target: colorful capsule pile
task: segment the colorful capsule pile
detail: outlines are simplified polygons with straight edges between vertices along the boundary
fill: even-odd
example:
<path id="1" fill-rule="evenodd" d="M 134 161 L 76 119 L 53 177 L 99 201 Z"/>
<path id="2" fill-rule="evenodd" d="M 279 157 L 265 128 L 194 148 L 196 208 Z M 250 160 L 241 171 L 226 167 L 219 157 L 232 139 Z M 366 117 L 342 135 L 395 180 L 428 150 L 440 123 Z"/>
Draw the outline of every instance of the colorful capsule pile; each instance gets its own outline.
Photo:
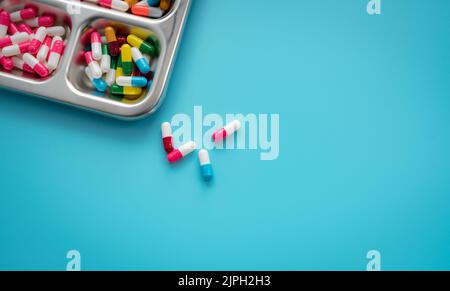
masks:
<path id="1" fill-rule="evenodd" d="M 83 1 L 92 3 L 108 8 L 123 12 L 130 12 L 135 15 L 147 17 L 152 18 L 158 18 L 162 17 L 165 13 L 169 11 L 172 5 L 173 0 L 109 0 L 85 0 Z"/>
<path id="2" fill-rule="evenodd" d="M 21 9 L 9 12 L 5 10 L 0 9 L 0 65 L 5 71 L 10 71 L 16 68 L 24 72 L 33 74 L 42 78 L 49 76 L 57 67 L 63 54 L 65 45 L 63 37 L 66 35 L 66 28 L 55 23 L 55 16 L 39 10 L 37 6 L 31 4 L 27 4 Z"/>
<path id="3" fill-rule="evenodd" d="M 90 27 L 86 29 L 81 38 L 81 42 L 84 46 L 83 55 L 86 66 L 84 71 L 95 89 L 99 92 L 105 92 L 109 89 L 110 94 L 118 96 L 123 96 L 128 99 L 135 99 L 139 97 L 145 89 L 150 87 L 152 83 L 154 71 L 151 70 L 151 60 L 159 55 L 159 42 L 157 38 L 154 34 L 149 34 L 145 40 L 134 34 L 133 30 L 124 32 L 126 34 L 118 34 L 113 26 L 106 26 L 103 30 L 103 36 L 97 29 Z M 144 30 L 134 29 L 141 32 Z"/>
<path id="4" fill-rule="evenodd" d="M 164 149 L 167 154 L 167 159 L 169 163 L 174 163 L 180 160 L 191 153 L 195 150 L 196 146 L 195 142 L 191 141 L 188 142 L 175 149 L 173 145 L 172 136 L 172 131 L 171 126 L 169 122 L 164 122 L 161 126 L 162 137 L 163 145 Z M 213 178 L 213 171 L 209 155 L 209 152 L 205 149 L 200 149 L 198 152 L 198 156 L 200 165 L 201 173 L 204 180 L 208 182 Z M 224 140 L 226 137 L 231 135 L 238 131 L 241 127 L 241 122 L 238 120 L 234 120 L 212 134 L 212 141 L 217 142 Z"/>

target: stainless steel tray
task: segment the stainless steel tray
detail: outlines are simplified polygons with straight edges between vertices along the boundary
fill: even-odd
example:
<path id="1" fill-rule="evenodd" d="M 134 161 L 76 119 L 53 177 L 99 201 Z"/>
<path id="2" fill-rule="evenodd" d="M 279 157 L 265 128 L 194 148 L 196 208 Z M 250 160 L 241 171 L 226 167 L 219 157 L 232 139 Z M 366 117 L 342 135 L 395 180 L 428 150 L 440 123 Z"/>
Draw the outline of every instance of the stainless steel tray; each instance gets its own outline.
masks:
<path id="1" fill-rule="evenodd" d="M 137 119 L 153 113 L 159 106 L 163 100 L 182 34 L 192 0 L 175 0 L 171 9 L 166 15 L 159 19 L 152 19 L 112 10 L 93 5 L 87 2 L 64 0 L 34 0 L 32 1 L 20 1 L 25 3 L 30 2 L 43 6 L 62 17 L 70 17 L 71 27 L 71 32 L 66 38 L 66 48 L 57 70 L 49 77 L 45 79 L 31 79 L 18 74 L 11 74 L 7 72 L 0 71 L 0 86 L 10 89 L 23 92 L 35 96 L 71 105 L 96 112 L 123 119 Z M 74 61 L 80 48 L 79 39 L 83 29 L 98 19 L 104 19 L 133 27 L 143 28 L 153 32 L 158 36 L 161 46 L 160 56 L 156 60 L 156 70 L 151 88 L 146 91 L 144 95 L 135 102 L 124 102 L 101 96 L 97 96 L 93 90 L 83 90 L 83 86 L 78 84 L 81 74 Z M 71 15 L 67 12 L 69 6 L 81 13 Z M 0 7 L 8 4 L 8 0 L 0 1 Z M 17 1 L 11 0 L 12 4 Z"/>

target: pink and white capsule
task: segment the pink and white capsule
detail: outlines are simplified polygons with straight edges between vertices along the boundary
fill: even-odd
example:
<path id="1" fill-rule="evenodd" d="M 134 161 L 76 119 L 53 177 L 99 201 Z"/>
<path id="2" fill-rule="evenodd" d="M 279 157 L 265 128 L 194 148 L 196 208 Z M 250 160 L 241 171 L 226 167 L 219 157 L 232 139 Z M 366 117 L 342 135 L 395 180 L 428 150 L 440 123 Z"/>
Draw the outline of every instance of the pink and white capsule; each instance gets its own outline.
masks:
<path id="1" fill-rule="evenodd" d="M 29 36 L 33 35 L 33 31 L 31 29 L 27 24 L 23 23 L 21 23 L 18 27 L 19 32 L 26 32 Z"/>
<path id="2" fill-rule="evenodd" d="M 19 32 L 11 36 L 7 36 L 3 38 L 0 39 L 0 48 L 2 48 L 23 42 L 29 40 L 29 36 L 27 33 L 23 32 Z"/>
<path id="3" fill-rule="evenodd" d="M 23 56 L 23 61 L 35 71 L 38 75 L 42 77 L 46 77 L 49 75 L 49 71 L 44 64 L 43 64 L 32 55 L 29 53 L 25 53 Z"/>
<path id="4" fill-rule="evenodd" d="M 46 28 L 41 26 L 41 27 L 38 28 L 34 36 L 31 41 L 29 49 L 29 53 L 33 54 L 31 55 L 36 55 L 47 34 L 46 29 Z"/>
<path id="5" fill-rule="evenodd" d="M 92 32 L 91 35 L 91 46 L 92 54 L 93 58 L 97 61 L 100 61 L 102 58 L 101 37 L 99 33 L 97 32 Z"/>
<path id="6" fill-rule="evenodd" d="M 4 48 L 2 49 L 2 53 L 3 55 L 8 57 L 25 53 L 27 53 L 29 48 L 30 42 L 31 41 L 28 41 L 12 45 Z"/>
<path id="7" fill-rule="evenodd" d="M 229 123 L 222 128 L 213 133 L 212 138 L 215 141 L 219 141 L 224 139 L 228 136 L 239 130 L 241 126 L 241 122 L 238 120 L 233 120 L 233 121 Z"/>
<path id="8" fill-rule="evenodd" d="M 36 17 L 32 19 L 25 20 L 25 23 L 31 27 L 41 27 L 41 26 L 45 27 L 49 27 L 53 26 L 54 22 L 54 18 L 50 16 L 39 16 L 41 17 Z"/>
<path id="9" fill-rule="evenodd" d="M 24 20 L 34 18 L 36 15 L 36 10 L 32 8 L 26 8 L 15 12 L 12 12 L 10 15 L 10 21 L 15 22 L 23 21 Z"/>
<path id="10" fill-rule="evenodd" d="M 3 56 L 1 52 L 0 53 L 0 63 L 5 70 L 9 71 L 13 69 L 14 67 L 13 60 L 12 62 L 11 58 Z"/>
<path id="11" fill-rule="evenodd" d="M 43 42 L 43 43 L 39 49 L 38 53 L 37 53 L 36 57 L 39 61 L 44 62 L 47 58 L 52 42 L 52 38 L 48 36 L 46 36 Z"/>
<path id="12" fill-rule="evenodd" d="M 167 155 L 167 158 L 170 163 L 174 163 L 186 156 L 194 151 L 196 146 L 195 142 L 191 141 L 188 142 L 182 145 L 177 149 L 174 150 Z"/>
<path id="13" fill-rule="evenodd" d="M 62 38 L 56 35 L 53 39 L 50 52 L 49 57 L 48 56 L 47 68 L 51 71 L 57 68 L 58 64 L 63 53 L 64 48 L 64 44 Z"/>
<path id="14" fill-rule="evenodd" d="M 12 59 L 14 66 L 15 67 L 25 72 L 34 73 L 34 70 L 28 65 L 19 57 L 15 56 L 14 56 L 10 59 Z"/>
<path id="15" fill-rule="evenodd" d="M 0 38 L 2 38 L 6 36 L 10 22 L 10 16 L 8 12 L 4 11 L 3 11 L 1 12 L 0 13 Z"/>
<path id="16" fill-rule="evenodd" d="M 11 21 L 8 27 L 8 33 L 9 35 L 13 35 L 19 32 L 20 32 L 16 24 L 12 22 Z"/>
<path id="17" fill-rule="evenodd" d="M 47 27 L 47 35 L 50 36 L 58 36 L 62 37 L 65 33 L 65 28 L 62 26 L 53 26 L 51 27 Z"/>
<path id="18" fill-rule="evenodd" d="M 126 12 L 129 8 L 129 6 L 127 2 L 119 0 L 99 0 L 98 3 L 102 6 L 109 8 L 110 8 L 124 12 Z"/>
<path id="19" fill-rule="evenodd" d="M 85 60 L 89 67 L 91 71 L 94 78 L 95 79 L 101 78 L 102 74 L 102 73 L 101 69 L 99 65 L 94 59 L 92 55 L 92 52 L 88 51 L 84 53 L 85 59 Z"/>

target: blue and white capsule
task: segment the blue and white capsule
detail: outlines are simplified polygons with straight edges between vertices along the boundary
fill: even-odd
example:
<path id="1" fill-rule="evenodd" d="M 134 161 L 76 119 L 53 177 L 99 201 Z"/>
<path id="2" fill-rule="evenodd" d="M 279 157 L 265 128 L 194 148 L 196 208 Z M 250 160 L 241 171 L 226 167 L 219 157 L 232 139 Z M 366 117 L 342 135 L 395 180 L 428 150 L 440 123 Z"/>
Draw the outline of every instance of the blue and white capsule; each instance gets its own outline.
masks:
<path id="1" fill-rule="evenodd" d="M 148 60 L 145 58 L 144 57 L 138 48 L 134 47 L 133 46 L 131 50 L 132 54 L 132 57 L 138 68 L 141 73 L 146 74 L 150 71 L 150 66 Z"/>
<path id="2" fill-rule="evenodd" d="M 108 86 L 105 81 L 101 78 L 94 78 L 91 71 L 89 67 L 85 67 L 85 72 L 88 77 L 96 89 L 96 90 L 100 92 L 104 92 L 107 90 Z"/>
<path id="3" fill-rule="evenodd" d="M 200 149 L 198 153 L 200 163 L 201 171 L 202 176 L 205 181 L 210 181 L 213 177 L 213 171 L 212 166 L 210 160 L 208 151 L 204 149 Z"/>
<path id="4" fill-rule="evenodd" d="M 146 87 L 147 85 L 147 80 L 145 77 L 139 76 L 120 76 L 116 78 L 116 81 L 117 85 L 124 87 Z"/>

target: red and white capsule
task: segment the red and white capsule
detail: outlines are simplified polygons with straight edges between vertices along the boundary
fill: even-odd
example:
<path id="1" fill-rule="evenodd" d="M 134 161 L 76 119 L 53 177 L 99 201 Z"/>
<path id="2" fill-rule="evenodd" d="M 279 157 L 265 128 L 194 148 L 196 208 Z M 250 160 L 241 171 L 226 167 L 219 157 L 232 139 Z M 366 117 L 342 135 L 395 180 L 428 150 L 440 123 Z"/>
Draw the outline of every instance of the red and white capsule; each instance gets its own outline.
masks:
<path id="1" fill-rule="evenodd" d="M 8 57 L 5 57 L 0 51 L 0 63 L 3 68 L 8 71 L 12 70 L 14 67 L 14 65 L 12 59 Z"/>
<path id="2" fill-rule="evenodd" d="M 34 73 L 34 70 L 28 65 L 19 57 L 15 56 L 14 56 L 11 58 L 14 65 L 14 67 L 15 67 L 25 72 Z"/>
<path id="3" fill-rule="evenodd" d="M 36 16 L 36 10 L 32 8 L 24 8 L 26 9 L 22 9 L 15 12 L 10 13 L 10 21 L 14 22 L 18 22 L 33 18 Z"/>
<path id="4" fill-rule="evenodd" d="M 32 68 L 34 72 L 36 72 L 39 76 L 43 77 L 47 77 L 49 75 L 49 71 L 45 65 L 43 64 L 32 55 L 29 53 L 25 53 L 23 56 L 23 60 L 25 63 L 26 64 Z"/>
<path id="5" fill-rule="evenodd" d="M 220 141 L 224 139 L 228 136 L 234 133 L 238 130 L 239 130 L 241 126 L 241 122 L 238 120 L 233 120 L 233 121 L 229 123 L 222 128 L 213 133 L 212 137 L 213 141 Z"/>
<path id="6" fill-rule="evenodd" d="M 41 27 L 38 28 L 33 37 L 30 44 L 29 51 L 32 55 L 36 55 L 46 36 L 47 35 L 46 28 L 41 26 Z"/>
<path id="7" fill-rule="evenodd" d="M 50 16 L 39 16 L 41 17 L 36 17 L 31 19 L 25 20 L 25 23 L 31 27 L 41 27 L 41 26 L 45 27 L 49 27 L 53 26 L 54 22 L 54 18 Z"/>
<path id="8" fill-rule="evenodd" d="M 177 149 L 173 150 L 172 152 L 167 155 L 167 158 L 170 163 L 174 163 L 186 156 L 194 151 L 196 146 L 195 142 L 191 141 L 188 142 L 182 145 Z"/>
<path id="9" fill-rule="evenodd" d="M 44 62 L 47 58 L 52 42 L 52 38 L 48 36 L 46 36 L 43 42 L 43 43 L 39 49 L 37 54 L 36 57 L 39 61 Z"/>
<path id="10" fill-rule="evenodd" d="M 62 38 L 56 35 L 53 39 L 50 52 L 48 59 L 47 66 L 47 68 L 51 71 L 57 68 L 59 62 L 64 50 L 64 44 Z"/>
<path id="11" fill-rule="evenodd" d="M 7 36 L 0 39 L 0 48 L 2 48 L 16 44 L 29 40 L 29 36 L 27 33 L 23 32 L 19 32 L 11 36 Z"/>
<path id="12" fill-rule="evenodd" d="M 92 32 L 91 35 L 91 49 L 93 58 L 97 61 L 100 61 L 102 58 L 101 37 L 99 33 L 97 32 Z"/>
<path id="13" fill-rule="evenodd" d="M 8 57 L 25 53 L 27 53 L 29 48 L 30 42 L 31 41 L 28 41 L 24 42 L 5 47 L 2 49 L 2 53 L 3 55 Z"/>
<path id="14" fill-rule="evenodd" d="M 174 149 L 172 141 L 172 133 L 171 124 L 168 122 L 164 122 L 163 124 L 162 122 L 161 128 L 163 143 L 164 149 L 166 152 L 167 153 L 171 153 Z"/>
<path id="15" fill-rule="evenodd" d="M 1 12 L 0 13 L 0 38 L 2 38 L 6 36 L 10 22 L 10 16 L 8 12 L 4 11 L 3 11 Z"/>
<path id="16" fill-rule="evenodd" d="M 87 51 L 84 55 L 85 56 L 85 60 L 90 69 L 92 74 L 95 80 L 96 79 L 101 78 L 102 74 L 102 71 L 99 65 L 94 59 L 91 51 Z"/>

